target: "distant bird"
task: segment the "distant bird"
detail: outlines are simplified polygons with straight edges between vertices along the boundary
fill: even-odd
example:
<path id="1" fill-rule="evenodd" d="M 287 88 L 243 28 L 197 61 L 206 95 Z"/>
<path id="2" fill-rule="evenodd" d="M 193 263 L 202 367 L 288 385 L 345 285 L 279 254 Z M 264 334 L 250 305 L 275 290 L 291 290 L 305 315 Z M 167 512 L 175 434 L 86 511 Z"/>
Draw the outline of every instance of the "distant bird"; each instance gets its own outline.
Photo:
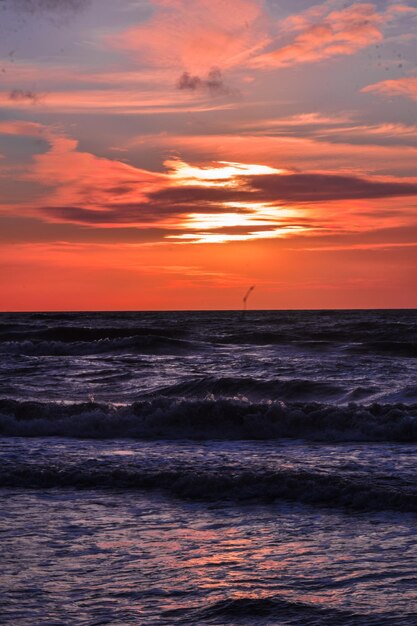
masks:
<path id="1" fill-rule="evenodd" d="M 250 286 L 243 298 L 243 302 L 242 319 L 244 318 L 246 313 L 247 307 L 247 302 L 250 295 L 253 291 L 255 288 L 255 286 Z"/>

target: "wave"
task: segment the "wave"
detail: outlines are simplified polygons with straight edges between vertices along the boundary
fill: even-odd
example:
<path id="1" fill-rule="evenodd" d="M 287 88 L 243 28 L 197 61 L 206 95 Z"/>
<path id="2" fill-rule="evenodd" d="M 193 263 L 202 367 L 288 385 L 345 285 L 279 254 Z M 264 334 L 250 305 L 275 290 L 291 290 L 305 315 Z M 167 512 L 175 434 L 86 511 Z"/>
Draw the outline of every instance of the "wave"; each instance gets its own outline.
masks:
<path id="1" fill-rule="evenodd" d="M 383 475 L 327 473 L 317 471 L 282 468 L 275 470 L 260 468 L 247 469 L 223 466 L 212 468 L 194 464 L 184 467 L 184 462 L 180 467 L 167 465 L 167 469 L 159 469 L 138 465 L 136 461 L 115 462 L 109 457 L 105 461 L 90 458 L 83 462 L 66 464 L 61 461 L 35 461 L 4 462 L 0 479 L 0 487 L 45 489 L 50 488 L 103 489 L 156 491 L 182 499 L 197 501 L 230 501 L 236 503 L 269 503 L 281 500 L 315 506 L 342 508 L 360 511 L 386 511 L 417 512 L 417 487 L 404 480 Z"/>
<path id="2" fill-rule="evenodd" d="M 357 626 L 361 624 L 369 626 L 382 626 L 395 623 L 399 626 L 410 625 L 410 619 L 416 615 L 401 615 L 361 614 L 313 604 L 299 602 L 276 596 L 264 597 L 239 596 L 215 602 L 204 608 L 195 610 L 182 617 L 182 623 L 194 623 L 217 624 L 236 623 L 235 620 L 242 620 L 246 623 L 256 619 L 256 623 L 270 624 L 277 623 L 284 625 L 325 626 Z M 182 610 L 174 609 L 163 612 L 162 616 L 166 618 L 174 617 Z"/>
<path id="3" fill-rule="evenodd" d="M 30 340 L 18 341 L 11 341 L 0 343 L 0 353 L 9 354 L 44 356 L 77 356 L 108 353 L 127 352 L 149 353 L 153 354 L 162 353 L 177 353 L 194 351 L 204 348 L 203 344 L 173 337 L 148 334 L 141 336 L 130 336 L 113 339 L 105 338 L 92 341 L 78 341 L 74 342 L 60 341 L 34 341 Z"/>
<path id="4" fill-rule="evenodd" d="M 357 353 L 372 353 L 391 356 L 406 357 L 417 357 L 417 340 L 415 322 L 402 324 L 397 320 L 393 322 L 379 320 L 374 325 L 370 319 L 360 323 L 354 323 L 341 319 L 333 325 L 319 321 L 313 317 L 302 319 L 296 317 L 291 320 L 281 320 L 278 326 L 277 321 L 271 320 L 270 324 L 261 328 L 253 328 L 253 323 L 244 325 L 236 332 L 227 332 L 218 337 L 219 342 L 232 344 L 279 345 L 285 345 L 319 351 L 323 351 L 336 347 Z"/>
<path id="5" fill-rule="evenodd" d="M 185 330 L 154 327 L 153 328 L 128 326 L 122 327 L 112 327 L 106 326 L 102 327 L 66 326 L 61 326 L 36 328 L 32 327 L 22 329 L 16 325 L 6 325 L 0 326 L 0 336 L 2 341 L 19 341 L 23 340 L 36 341 L 54 341 L 66 343 L 83 342 L 92 342 L 109 339 L 115 339 L 131 337 L 150 337 L 152 336 L 170 338 L 179 338 L 186 334 Z"/>
<path id="6" fill-rule="evenodd" d="M 201 400 L 191 399 L 152 398 L 123 406 L 93 402 L 67 404 L 48 402 L 26 402 L 4 399 L 0 401 L 0 434 L 4 436 L 35 437 L 59 436 L 73 438 L 111 439 L 116 438 L 156 439 L 233 440 L 264 440 L 285 438 L 318 441 L 417 442 L 417 404 L 384 404 L 335 406 L 312 402 L 299 402 L 288 404 L 280 401 L 252 402 L 242 399 L 215 399 L 209 397 Z"/>
<path id="7" fill-rule="evenodd" d="M 109 329 L 109 332 L 97 332 L 93 329 L 89 332 L 85 332 L 88 329 L 77 329 L 83 332 L 57 333 L 60 339 L 43 339 L 38 332 L 35 337 L 27 333 L 10 333 L 0 338 L 0 354 L 14 355 L 55 356 L 90 355 L 106 353 L 116 353 L 126 351 L 154 353 L 163 352 L 193 352 L 230 343 L 223 339 L 206 337 L 202 340 L 182 337 L 180 333 L 144 333 L 139 334 L 128 329 Z M 417 344 L 406 342 L 400 342 L 378 341 L 380 342 L 346 343 L 338 345 L 342 352 L 354 355 L 375 355 L 404 358 L 417 358 Z M 247 345 L 251 344 L 260 346 L 278 344 L 284 345 L 290 350 L 322 352 L 337 349 L 337 344 L 327 341 L 306 340 L 302 341 L 251 341 L 243 336 L 240 341 L 235 341 L 236 345 Z M 45 332 L 45 337 L 50 333 Z"/>
<path id="8" fill-rule="evenodd" d="M 228 334 L 218 338 L 218 341 L 225 343 L 241 345 L 242 344 L 267 345 L 291 343 L 291 336 L 281 331 L 267 330 L 252 331 L 248 331 Z"/>
<path id="9" fill-rule="evenodd" d="M 216 397 L 231 397 L 242 396 L 252 399 L 283 400 L 287 401 L 300 400 L 333 400 L 342 398 L 349 393 L 348 389 L 339 384 L 302 379 L 283 380 L 279 379 L 271 380 L 261 380 L 250 377 L 225 377 L 203 376 L 160 388 L 155 392 L 150 393 L 165 396 L 204 398 L 211 394 Z"/>
<path id="10" fill-rule="evenodd" d="M 388 356 L 411 358 L 417 358 L 417 343 L 402 341 L 380 341 L 369 341 L 353 345 L 347 347 L 347 350 L 353 354 L 366 354 L 370 353 Z"/>

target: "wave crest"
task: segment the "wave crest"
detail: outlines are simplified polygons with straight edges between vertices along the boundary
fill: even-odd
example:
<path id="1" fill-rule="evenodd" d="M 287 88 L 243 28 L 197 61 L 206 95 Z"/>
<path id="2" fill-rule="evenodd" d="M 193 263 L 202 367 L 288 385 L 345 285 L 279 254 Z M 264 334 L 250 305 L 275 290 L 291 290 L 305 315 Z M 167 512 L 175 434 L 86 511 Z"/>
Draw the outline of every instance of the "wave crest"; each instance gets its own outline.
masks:
<path id="1" fill-rule="evenodd" d="M 289 404 L 280 401 L 252 402 L 242 399 L 185 399 L 153 398 L 124 406 L 92 402 L 69 404 L 45 402 L 22 402 L 14 400 L 0 400 L 0 433 L 4 436 L 36 437 L 55 436 L 78 438 L 106 439 L 110 438 L 222 440 L 264 440 L 286 438 L 320 441 L 417 442 L 417 405 L 385 404 L 335 406 L 311 402 L 300 402 Z"/>
<path id="2" fill-rule="evenodd" d="M 259 597 L 241 596 L 234 598 L 230 598 L 213 603 L 207 607 L 193 612 L 190 618 L 196 621 L 192 623 L 221 623 L 216 620 L 227 620 L 227 624 L 233 622 L 230 620 L 244 620 L 248 623 L 247 619 L 257 620 L 261 619 L 263 623 L 276 623 L 295 624 L 303 624 L 313 626 L 334 626 L 338 624 L 345 626 L 356 626 L 361 623 L 370 626 L 381 626 L 393 623 L 386 616 L 367 614 L 366 615 L 312 604 L 298 602 L 281 597 Z M 162 614 L 166 617 L 175 616 L 175 609 Z M 399 616 L 398 624 L 405 623 Z M 265 618 L 269 622 L 264 622 Z"/>
<path id="3" fill-rule="evenodd" d="M 392 476 L 376 475 L 370 480 L 368 473 L 345 474 L 337 472 L 324 472 L 283 467 L 275 470 L 262 468 L 245 469 L 225 466 L 212 468 L 194 464 L 188 465 L 168 464 L 167 469 L 149 467 L 136 460 L 123 462 L 90 458 L 84 461 L 75 463 L 55 460 L 51 462 L 33 460 L 5 463 L 0 476 L 0 487 L 36 488 L 112 489 L 156 491 L 182 499 L 200 501 L 229 501 L 237 503 L 268 503 L 281 500 L 317 506 L 344 508 L 361 511 L 376 511 L 386 510 L 406 512 L 417 512 L 417 491 L 415 486 L 399 478 L 394 480 Z"/>
<path id="4" fill-rule="evenodd" d="M 38 340 L 27 339 L 20 341 L 7 341 L 0 344 L 0 353 L 10 355 L 59 356 L 78 356 L 96 354 L 126 352 L 134 352 L 155 354 L 159 352 L 173 354 L 201 349 L 202 345 L 183 339 L 161 335 L 144 334 L 144 335 L 121 336 L 113 338 L 105 337 L 89 341 Z"/>

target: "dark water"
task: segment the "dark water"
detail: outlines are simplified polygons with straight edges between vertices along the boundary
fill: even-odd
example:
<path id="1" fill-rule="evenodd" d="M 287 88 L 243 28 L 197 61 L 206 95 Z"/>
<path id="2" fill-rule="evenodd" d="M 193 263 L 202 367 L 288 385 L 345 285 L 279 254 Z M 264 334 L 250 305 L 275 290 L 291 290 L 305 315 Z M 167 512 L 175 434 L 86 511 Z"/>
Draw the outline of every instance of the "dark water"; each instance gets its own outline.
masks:
<path id="1" fill-rule="evenodd" d="M 0 410 L 1 586 L 0 623 L 22 625 L 164 624 L 417 625 L 417 496 L 416 473 L 417 431 L 417 311 L 249 312 L 243 321 L 238 313 L 0 314 Z"/>

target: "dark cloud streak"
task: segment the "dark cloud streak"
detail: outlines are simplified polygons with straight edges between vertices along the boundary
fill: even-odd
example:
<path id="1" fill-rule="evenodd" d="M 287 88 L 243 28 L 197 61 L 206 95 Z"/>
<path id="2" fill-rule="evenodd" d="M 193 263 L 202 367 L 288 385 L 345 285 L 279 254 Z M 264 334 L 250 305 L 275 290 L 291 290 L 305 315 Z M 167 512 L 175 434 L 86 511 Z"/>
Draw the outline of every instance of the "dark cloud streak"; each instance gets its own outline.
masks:
<path id="1" fill-rule="evenodd" d="M 261 175 L 251 177 L 248 182 L 255 193 L 264 194 L 263 199 L 280 200 L 297 203 L 342 200 L 365 199 L 371 199 L 400 196 L 411 196 L 417 194 L 417 184 L 402 182 L 395 182 L 375 181 L 357 177 L 321 174 L 292 174 L 290 175 Z"/>
<path id="2" fill-rule="evenodd" d="M 196 186 L 170 187 L 148 194 L 148 202 L 105 203 L 102 207 L 78 206 L 65 206 L 39 207 L 39 212 L 46 217 L 88 225 L 113 224 L 133 225 L 140 223 L 146 229 L 161 222 L 161 220 L 182 218 L 190 214 L 220 214 L 225 213 L 252 214 L 251 203 L 289 204 L 303 206 L 316 203 L 365 199 L 372 200 L 382 198 L 417 195 L 417 185 L 405 182 L 373 181 L 358 177 L 321 174 L 295 174 L 277 175 L 273 174 L 242 177 L 242 186 L 237 189 L 229 187 L 204 187 Z M 239 207 L 233 208 L 233 202 L 240 203 Z M 120 198 L 120 192 L 114 195 Z M 281 218 L 277 212 L 277 219 Z"/>
<path id="3" fill-rule="evenodd" d="M 30 90 L 14 89 L 9 94 L 9 98 L 11 101 L 20 102 L 24 101 L 32 104 L 36 104 L 40 99 L 41 95 L 34 92 Z"/>
<path id="4" fill-rule="evenodd" d="M 233 90 L 225 84 L 221 70 L 219 68 L 213 67 L 208 73 L 206 77 L 202 78 L 197 75 L 192 76 L 191 74 L 185 71 L 180 77 L 177 82 L 177 89 L 184 91 L 191 91 L 206 90 L 213 96 L 237 95 L 238 92 Z"/>

